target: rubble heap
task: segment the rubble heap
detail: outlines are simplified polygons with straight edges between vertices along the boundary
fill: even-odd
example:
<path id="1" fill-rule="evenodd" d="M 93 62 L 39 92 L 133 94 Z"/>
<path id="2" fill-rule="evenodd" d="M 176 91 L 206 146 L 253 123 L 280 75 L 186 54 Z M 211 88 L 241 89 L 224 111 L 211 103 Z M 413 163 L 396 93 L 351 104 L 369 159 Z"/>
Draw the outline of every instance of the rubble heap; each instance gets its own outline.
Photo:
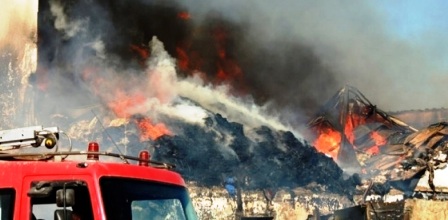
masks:
<path id="1" fill-rule="evenodd" d="M 230 122 L 217 113 L 205 119 L 205 126 L 188 124 L 177 124 L 181 131 L 173 136 L 164 136 L 158 139 L 154 143 L 155 148 L 154 159 L 165 161 L 178 165 L 177 170 L 188 180 L 196 182 L 201 185 L 210 187 L 223 184 L 224 177 L 236 177 L 245 189 L 268 189 L 284 187 L 294 188 L 308 185 L 312 183 L 321 185 L 322 189 L 315 189 L 319 191 L 323 191 L 349 195 L 353 189 L 353 184 L 346 185 L 348 180 L 343 180 L 343 172 L 333 160 L 327 156 L 316 151 L 314 147 L 298 139 L 290 131 L 276 131 L 264 126 L 252 130 L 246 133 L 243 125 L 236 122 Z"/>
<path id="2" fill-rule="evenodd" d="M 353 205 L 352 198 L 356 184 L 360 181 L 355 177 L 346 177 L 333 159 L 319 152 L 306 142 L 298 139 L 289 131 L 277 131 L 265 126 L 252 129 L 245 129 L 244 125 L 236 122 L 230 122 L 219 114 L 212 114 L 204 120 L 204 125 L 182 123 L 165 120 L 171 126 L 176 123 L 177 130 L 175 136 L 166 135 L 159 138 L 152 143 L 155 148 L 153 155 L 154 160 L 166 161 L 177 165 L 176 171 L 180 172 L 190 184 L 190 190 L 197 212 L 204 218 L 212 217 L 222 219 L 235 219 L 235 213 L 241 212 L 244 216 L 275 216 L 279 219 L 301 219 L 311 213 L 317 208 L 323 213 L 330 213 L 335 210 Z M 236 195 L 226 189 L 226 178 L 233 178 L 237 181 L 233 183 L 241 195 Z"/>

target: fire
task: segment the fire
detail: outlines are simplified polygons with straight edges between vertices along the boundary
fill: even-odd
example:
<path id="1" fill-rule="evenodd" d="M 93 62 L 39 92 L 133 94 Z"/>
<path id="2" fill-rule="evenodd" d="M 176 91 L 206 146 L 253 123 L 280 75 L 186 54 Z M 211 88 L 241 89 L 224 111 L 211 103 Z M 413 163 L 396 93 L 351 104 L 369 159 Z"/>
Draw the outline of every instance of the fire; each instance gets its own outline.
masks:
<path id="1" fill-rule="evenodd" d="M 338 132 L 330 128 L 326 128 L 328 129 L 323 129 L 319 131 L 319 134 L 317 138 L 314 142 L 313 144 L 319 152 L 325 153 L 326 154 L 332 157 L 332 158 L 336 160 L 340 148 L 341 140 L 341 134 Z"/>
<path id="2" fill-rule="evenodd" d="M 387 143 L 387 139 L 381 135 L 378 131 L 373 130 L 368 133 L 371 142 L 366 141 L 362 143 L 365 145 L 358 147 L 355 143 L 356 143 L 358 137 L 355 136 L 355 131 L 359 126 L 363 125 L 367 125 L 373 122 L 381 122 L 381 119 L 373 117 L 369 117 L 370 115 L 364 113 L 365 109 L 363 108 L 357 108 L 352 105 L 346 116 L 345 121 L 343 124 L 343 130 L 344 138 L 346 138 L 348 144 L 349 144 L 355 149 L 369 155 L 377 155 L 380 151 L 380 147 Z M 321 124 L 314 128 L 317 132 L 317 137 L 314 142 L 314 145 L 318 151 L 329 155 L 336 160 L 341 146 L 341 142 L 342 138 L 341 133 L 337 131 L 331 126 L 325 124 Z M 371 143 L 371 146 L 367 145 L 369 143 Z"/>
<path id="3" fill-rule="evenodd" d="M 337 160 L 337 156 L 339 152 L 341 146 L 341 142 L 342 138 L 341 133 L 328 126 L 322 126 L 321 128 L 317 128 L 318 135 L 316 139 L 313 143 L 317 150 L 330 156 L 335 160 Z M 358 126 L 365 123 L 365 118 L 361 116 L 354 114 L 348 114 L 345 121 L 344 128 L 344 134 L 347 139 L 349 143 L 353 144 L 355 140 L 354 129 Z"/>
<path id="4" fill-rule="evenodd" d="M 135 94 L 130 96 L 120 91 L 116 93 L 114 101 L 109 102 L 108 107 L 112 109 L 116 116 L 122 118 L 130 118 L 133 116 L 132 112 L 133 108 L 136 108 L 143 104 L 146 100 L 146 97 L 142 94 Z M 172 135 L 171 131 L 167 128 L 165 124 L 161 123 L 153 124 L 151 120 L 145 117 L 140 116 L 136 118 L 135 117 L 135 121 L 138 126 L 140 133 L 140 137 L 141 141 L 149 139 L 154 140 L 163 135 Z"/>
<path id="5" fill-rule="evenodd" d="M 222 62 L 224 64 L 222 65 L 218 65 L 217 79 L 221 82 L 230 80 L 234 81 L 242 77 L 242 71 L 238 64 L 235 61 L 231 60 L 226 60 Z"/>
<path id="6" fill-rule="evenodd" d="M 142 94 L 137 94 L 130 96 L 121 91 L 117 91 L 114 100 L 108 103 L 108 107 L 114 112 L 117 117 L 124 118 L 129 118 L 132 114 L 130 113 L 131 109 L 138 106 L 139 105 L 143 104 L 146 99 Z"/>
<path id="7" fill-rule="evenodd" d="M 176 50 L 178 57 L 178 61 L 177 63 L 179 68 L 183 71 L 187 71 L 189 66 L 190 59 L 189 59 L 188 55 L 185 50 L 180 47 L 177 47 Z"/>
<path id="8" fill-rule="evenodd" d="M 362 125 L 366 123 L 366 118 L 363 116 L 358 115 L 353 113 L 352 113 L 347 116 L 344 128 L 344 132 L 348 140 L 353 145 L 356 138 L 354 133 L 354 129 L 360 125 Z"/>
<path id="9" fill-rule="evenodd" d="M 387 140 L 377 132 L 376 133 L 375 131 L 371 133 L 371 137 L 375 142 L 376 146 L 380 146 L 386 144 Z"/>
<path id="10" fill-rule="evenodd" d="M 180 46 L 176 47 L 177 61 L 177 65 L 180 70 L 187 74 L 191 75 L 195 75 L 201 73 L 203 74 L 203 71 L 204 61 L 201 57 L 198 52 L 189 50 L 191 49 L 189 45 L 187 44 L 181 44 Z M 205 82 L 208 78 L 204 75 L 200 75 L 200 76 Z"/>
<path id="11" fill-rule="evenodd" d="M 379 153 L 379 147 L 386 144 L 387 142 L 387 140 L 377 132 L 373 131 L 370 136 L 371 139 L 374 140 L 375 143 L 376 144 L 368 149 L 367 149 L 366 153 L 373 155 L 375 155 Z"/>
<path id="12" fill-rule="evenodd" d="M 240 66 L 237 58 L 233 52 L 232 48 L 234 44 L 233 36 L 224 23 L 210 29 L 205 29 L 197 30 L 198 33 L 203 32 L 211 37 L 206 39 L 211 42 L 212 46 L 206 50 L 202 48 L 194 41 L 194 37 L 177 43 L 175 50 L 178 68 L 182 71 L 183 74 L 192 75 L 199 75 L 205 82 L 217 85 L 226 84 L 232 85 L 233 92 L 244 93 L 246 89 L 243 80 L 243 70 Z M 179 19 L 185 19 L 189 18 L 189 14 L 183 12 L 178 14 Z"/>
<path id="13" fill-rule="evenodd" d="M 138 55 L 139 64 L 143 67 L 146 67 L 145 61 L 147 60 L 150 55 L 150 53 L 149 49 L 145 46 L 141 45 L 142 46 L 135 45 L 131 45 L 130 48 L 130 50 Z"/>
<path id="14" fill-rule="evenodd" d="M 217 70 L 216 76 L 219 83 L 231 81 L 229 82 L 235 82 L 241 80 L 242 76 L 242 71 L 238 64 L 230 55 L 227 51 L 228 45 L 229 47 L 230 40 L 226 31 L 222 28 L 216 28 L 213 32 L 213 36 L 215 40 L 215 44 L 217 52 L 218 57 Z"/>
<path id="15" fill-rule="evenodd" d="M 140 130 L 140 140 L 143 141 L 149 139 L 154 140 L 164 135 L 171 135 L 171 131 L 163 124 L 161 123 L 153 124 L 151 120 L 148 118 L 141 118 L 136 120 L 138 126 Z"/>
<path id="16" fill-rule="evenodd" d="M 179 16 L 177 17 L 183 20 L 187 20 L 191 18 L 191 15 L 187 12 L 179 12 L 177 16 Z"/>
<path id="17" fill-rule="evenodd" d="M 110 83 L 102 76 L 102 72 L 113 75 L 116 74 L 113 70 L 106 69 L 99 67 L 87 65 L 82 72 L 83 80 L 88 81 L 92 86 L 93 93 L 102 97 L 107 104 L 107 106 L 115 115 L 117 117 L 136 124 L 139 130 L 141 140 L 146 140 L 149 138 L 153 140 L 163 135 L 170 135 L 171 131 L 162 123 L 153 124 L 152 120 L 144 116 L 147 112 L 151 110 L 147 105 L 148 97 L 154 98 L 162 102 L 168 98 L 164 96 L 168 93 L 164 91 L 160 93 L 161 89 L 156 87 L 160 86 L 161 76 L 153 73 L 148 79 L 151 90 L 152 91 L 140 90 L 135 89 L 144 85 L 149 86 L 140 80 L 123 78 L 128 86 L 121 85 L 121 86 L 114 83 Z M 140 63 L 145 67 L 147 61 L 151 55 L 149 48 L 145 46 L 130 45 L 131 52 L 134 52 Z"/>

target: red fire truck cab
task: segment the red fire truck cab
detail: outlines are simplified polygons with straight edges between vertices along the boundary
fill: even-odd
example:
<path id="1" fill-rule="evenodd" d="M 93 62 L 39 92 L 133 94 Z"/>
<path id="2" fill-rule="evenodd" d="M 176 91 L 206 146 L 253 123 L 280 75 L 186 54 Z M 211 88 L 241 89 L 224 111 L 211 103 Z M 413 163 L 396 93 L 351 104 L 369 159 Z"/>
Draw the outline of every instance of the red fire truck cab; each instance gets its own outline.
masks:
<path id="1" fill-rule="evenodd" d="M 0 220 L 12 219 L 121 219 L 185 219 L 189 220 L 197 218 L 184 181 L 180 175 L 170 170 L 173 166 L 169 164 L 150 161 L 148 151 L 142 151 L 138 157 L 99 151 L 98 143 L 92 142 L 86 145 L 87 151 L 58 151 L 59 134 L 63 134 L 57 127 L 45 128 L 41 126 L 33 126 L 24 128 L 0 131 Z M 122 162 L 115 162 L 103 160 L 112 157 L 119 158 Z M 86 158 L 82 161 L 68 160 L 67 157 Z M 47 148 L 46 152 L 42 152 L 38 147 Z"/>

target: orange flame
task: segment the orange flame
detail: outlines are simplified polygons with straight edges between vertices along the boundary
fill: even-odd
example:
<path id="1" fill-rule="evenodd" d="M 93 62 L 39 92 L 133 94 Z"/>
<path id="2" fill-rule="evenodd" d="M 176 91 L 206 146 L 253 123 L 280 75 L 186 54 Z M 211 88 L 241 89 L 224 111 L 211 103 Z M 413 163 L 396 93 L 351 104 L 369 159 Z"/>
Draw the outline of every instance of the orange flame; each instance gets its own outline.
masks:
<path id="1" fill-rule="evenodd" d="M 117 92 L 115 96 L 116 97 L 114 101 L 110 101 L 108 105 L 118 117 L 124 118 L 128 118 L 132 116 L 131 109 L 137 107 L 145 102 L 146 97 L 141 94 L 136 94 L 129 96 L 123 92 Z M 135 121 L 140 131 L 140 140 L 145 140 L 149 139 L 154 140 L 163 135 L 172 135 L 171 131 L 162 123 L 153 124 L 149 118 L 139 118 L 135 120 Z"/>
<path id="2" fill-rule="evenodd" d="M 177 62 L 178 68 L 184 73 L 190 75 L 194 75 L 200 72 L 210 74 L 208 78 L 206 75 L 199 75 L 204 81 L 213 83 L 214 84 L 231 84 L 234 90 L 231 92 L 237 92 L 244 93 L 247 88 L 245 86 L 243 80 L 243 71 L 239 64 L 237 59 L 233 55 L 230 50 L 232 45 L 232 40 L 225 27 L 218 26 L 210 31 L 214 46 L 211 50 L 214 54 L 203 54 L 201 48 L 196 48 L 194 42 L 190 42 L 187 40 L 183 42 L 179 42 L 176 48 Z"/>
<path id="3" fill-rule="evenodd" d="M 183 20 L 188 20 L 192 17 L 191 16 L 188 12 L 179 12 L 177 16 L 179 16 L 177 17 Z"/>
<path id="4" fill-rule="evenodd" d="M 347 116 L 345 125 L 344 130 L 344 132 L 346 136 L 348 141 L 353 145 L 356 138 L 354 133 L 354 129 L 360 125 L 366 124 L 366 118 L 363 116 L 362 116 L 355 114 L 352 113 Z"/>
<path id="5" fill-rule="evenodd" d="M 367 149 L 366 153 L 373 155 L 375 155 L 379 153 L 379 147 L 386 144 L 387 142 L 386 138 L 385 138 L 379 134 L 380 133 L 373 131 L 370 136 L 373 141 L 374 139 L 375 145 Z"/>
<path id="6" fill-rule="evenodd" d="M 154 140 L 164 135 L 171 135 L 171 131 L 163 124 L 161 123 L 153 124 L 151 120 L 148 118 L 145 118 L 137 120 L 137 124 L 140 130 L 140 140 L 143 141 L 149 139 Z"/>
<path id="7" fill-rule="evenodd" d="M 138 55 L 139 64 L 143 67 L 146 67 L 146 61 L 150 55 L 150 53 L 149 48 L 146 47 L 142 45 L 142 46 L 135 45 L 131 45 L 130 48 L 130 50 Z"/>
<path id="8" fill-rule="evenodd" d="M 313 144 L 319 152 L 321 152 L 330 156 L 335 160 L 337 160 L 337 156 L 340 150 L 342 137 L 340 132 L 336 131 L 332 128 L 325 126 L 317 129 L 318 136 L 317 137 Z M 354 129 L 358 126 L 365 123 L 365 118 L 361 116 L 354 114 L 348 114 L 345 123 L 344 130 L 344 134 L 348 141 L 353 145 L 355 140 Z"/>
<path id="9" fill-rule="evenodd" d="M 187 42 L 184 42 L 179 44 L 176 48 L 177 60 L 177 65 L 180 70 L 187 74 L 192 75 L 198 74 L 198 72 L 202 72 L 203 70 L 204 61 L 201 57 L 198 52 L 191 49 L 191 43 Z M 206 80 L 206 77 L 202 76 L 201 79 Z"/>
<path id="10" fill-rule="evenodd" d="M 115 95 L 115 99 L 112 101 L 108 103 L 108 107 L 114 112 L 117 117 L 126 118 L 130 118 L 131 114 L 129 110 L 141 104 L 143 104 L 146 99 L 143 95 L 139 94 L 133 95 L 134 96 L 129 96 L 123 92 L 119 91 L 117 91 Z"/>
<path id="11" fill-rule="evenodd" d="M 340 149 L 341 141 L 341 134 L 333 128 L 323 124 L 314 129 L 318 130 L 317 131 L 317 137 L 315 141 L 314 140 L 314 145 L 318 151 L 332 156 L 336 161 L 338 153 Z M 371 122 L 384 122 L 383 119 L 376 117 L 368 117 L 360 111 L 365 110 L 361 108 L 362 109 L 353 109 L 347 114 L 344 126 L 344 133 L 345 137 L 350 144 L 357 150 L 357 146 L 355 145 L 356 139 L 355 132 L 354 132 L 357 127 L 361 125 L 365 125 Z M 364 153 L 371 155 L 377 155 L 380 151 L 380 147 L 387 143 L 387 138 L 383 137 L 379 132 L 375 131 L 370 131 L 370 140 L 373 140 L 373 144 L 370 146 L 363 146 Z"/>
<path id="12" fill-rule="evenodd" d="M 180 47 L 177 47 L 176 50 L 178 56 L 178 60 L 177 63 L 179 68 L 183 71 L 187 71 L 189 66 L 190 59 L 189 59 L 188 55 L 185 50 Z"/>
<path id="13" fill-rule="evenodd" d="M 318 151 L 326 154 L 330 156 L 336 161 L 337 157 L 340 147 L 341 141 L 341 134 L 333 129 L 327 129 L 318 130 L 319 134 L 317 138 L 313 143 L 313 144 Z"/>
<path id="14" fill-rule="evenodd" d="M 226 81 L 234 81 L 232 82 L 240 81 L 242 76 L 242 71 L 237 62 L 231 57 L 227 51 L 227 49 L 229 42 L 228 35 L 226 31 L 222 28 L 216 28 L 213 33 L 213 36 L 215 40 L 216 48 L 218 55 L 217 71 L 216 75 L 219 83 Z"/>

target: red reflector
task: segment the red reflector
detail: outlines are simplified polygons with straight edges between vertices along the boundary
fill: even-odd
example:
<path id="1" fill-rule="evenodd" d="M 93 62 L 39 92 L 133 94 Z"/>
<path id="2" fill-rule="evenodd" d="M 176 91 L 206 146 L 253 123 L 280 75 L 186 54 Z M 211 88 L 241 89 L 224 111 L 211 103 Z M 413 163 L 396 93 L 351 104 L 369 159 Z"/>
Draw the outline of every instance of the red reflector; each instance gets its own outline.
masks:
<path id="1" fill-rule="evenodd" d="M 139 166 L 148 166 L 149 162 L 148 162 L 150 158 L 150 155 L 148 151 L 146 150 L 144 150 L 139 153 L 139 157 L 140 161 L 139 162 Z"/>
<path id="2" fill-rule="evenodd" d="M 88 152 L 94 152 L 98 153 L 99 151 L 99 144 L 96 142 L 90 142 L 88 146 Z M 87 154 L 87 159 L 90 160 L 99 160 L 99 155 L 97 154 Z"/>

